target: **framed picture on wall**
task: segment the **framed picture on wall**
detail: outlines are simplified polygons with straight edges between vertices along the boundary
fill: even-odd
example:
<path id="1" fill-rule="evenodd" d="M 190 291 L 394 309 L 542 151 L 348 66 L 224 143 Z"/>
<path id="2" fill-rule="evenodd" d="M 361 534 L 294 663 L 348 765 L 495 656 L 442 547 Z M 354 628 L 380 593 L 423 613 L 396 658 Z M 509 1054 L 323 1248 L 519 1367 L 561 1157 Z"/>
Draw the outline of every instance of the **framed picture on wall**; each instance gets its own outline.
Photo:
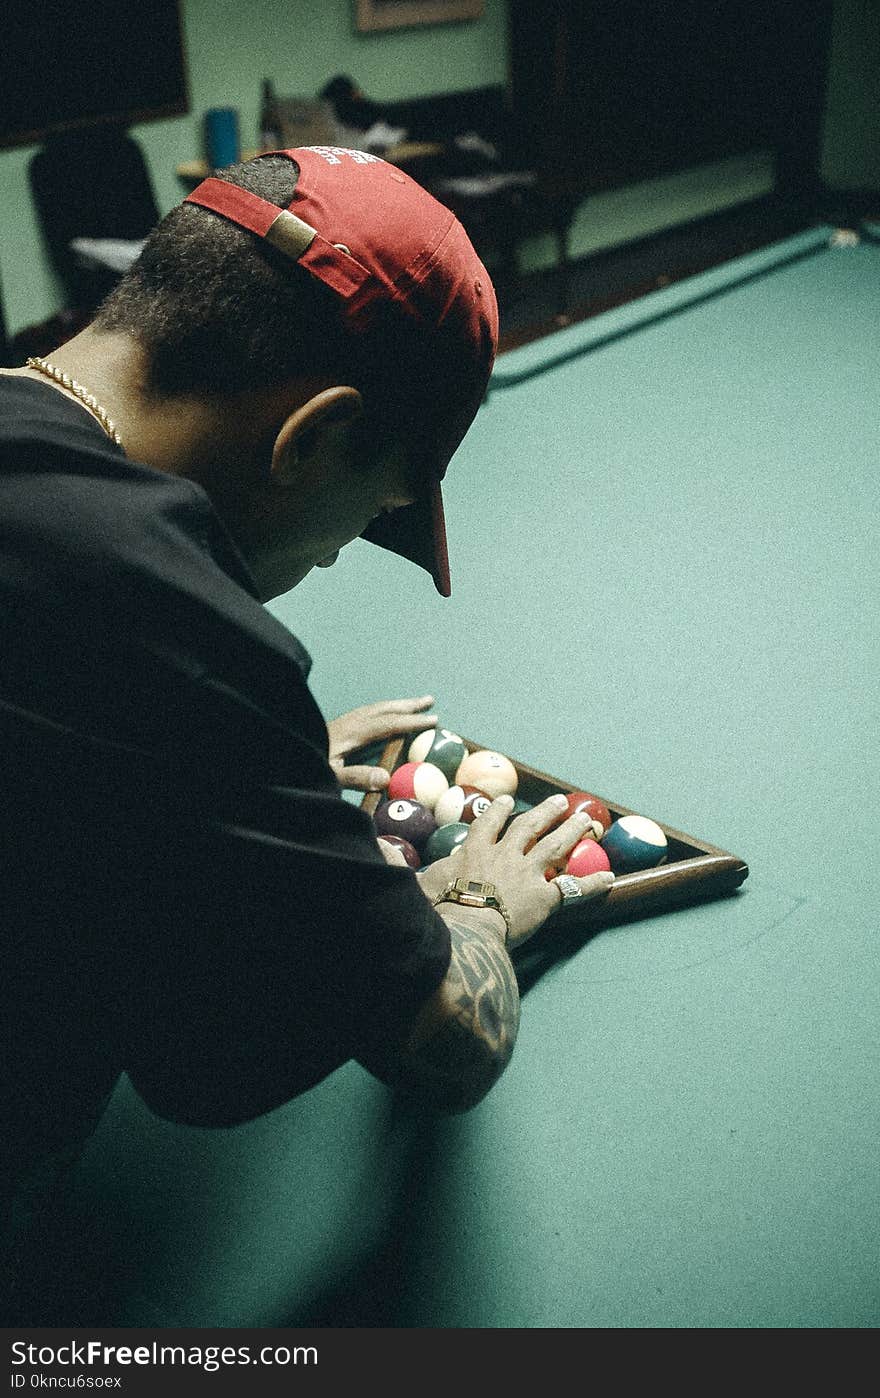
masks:
<path id="1" fill-rule="evenodd" d="M 478 18 L 484 13 L 484 0 L 355 0 L 357 30 L 371 31 L 466 20 Z"/>

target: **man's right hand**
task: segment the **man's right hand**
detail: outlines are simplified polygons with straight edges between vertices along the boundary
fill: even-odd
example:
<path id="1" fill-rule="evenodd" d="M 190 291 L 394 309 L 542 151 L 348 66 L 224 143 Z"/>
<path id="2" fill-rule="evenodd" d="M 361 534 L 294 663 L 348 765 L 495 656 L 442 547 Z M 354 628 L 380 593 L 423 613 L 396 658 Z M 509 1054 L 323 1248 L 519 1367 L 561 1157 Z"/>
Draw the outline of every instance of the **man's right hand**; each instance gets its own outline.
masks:
<path id="1" fill-rule="evenodd" d="M 500 796 L 473 823 L 468 837 L 453 854 L 421 871 L 418 876 L 424 892 L 433 902 L 451 880 L 458 878 L 493 883 L 506 907 L 510 919 L 509 950 L 529 939 L 561 902 L 559 888 L 545 877 L 547 867 L 562 867 L 572 848 L 591 831 L 592 821 L 586 814 L 576 814 L 559 824 L 560 815 L 567 807 L 565 796 L 552 796 L 510 822 L 513 798 Z M 613 874 L 602 872 L 577 879 L 584 897 L 592 900 L 606 895 L 614 880 Z"/>
<path id="2" fill-rule="evenodd" d="M 458 878 L 493 883 L 506 908 L 510 926 L 505 937 L 505 918 L 495 907 L 475 908 L 446 901 L 437 904 L 437 911 L 450 929 L 451 958 L 445 979 L 416 1016 L 404 1043 L 381 1064 L 364 1063 L 384 1080 L 442 1111 L 463 1111 L 479 1103 L 503 1073 L 513 1053 L 520 1017 L 518 983 L 508 951 L 527 940 L 561 902 L 559 888 L 544 876 L 548 867 L 561 867 L 571 849 L 588 832 L 592 821 L 582 813 L 558 823 L 567 804 L 565 798 L 557 795 L 512 820 L 513 800 L 499 796 L 474 822 L 467 838 L 452 855 L 416 874 L 427 897 L 434 903 L 451 880 Z M 614 879 L 611 874 L 599 873 L 578 880 L 586 899 L 604 896 Z M 390 864 L 399 862 L 393 847 L 382 847 Z"/>

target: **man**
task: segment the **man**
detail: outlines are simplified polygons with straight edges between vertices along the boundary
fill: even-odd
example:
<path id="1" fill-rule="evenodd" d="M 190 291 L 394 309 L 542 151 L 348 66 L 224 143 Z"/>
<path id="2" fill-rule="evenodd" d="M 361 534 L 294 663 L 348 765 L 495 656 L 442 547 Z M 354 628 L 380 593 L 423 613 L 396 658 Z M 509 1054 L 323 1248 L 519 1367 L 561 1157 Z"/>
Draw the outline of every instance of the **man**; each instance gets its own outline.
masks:
<path id="1" fill-rule="evenodd" d="M 388 1084 L 442 1110 L 463 1110 L 480 1101 L 510 1061 L 520 1013 L 509 949 L 532 934 L 564 896 L 601 896 L 611 876 L 554 884 L 543 876 L 586 831 L 584 817 L 564 821 L 552 800 L 510 823 L 511 801 L 495 800 L 458 853 L 417 876 L 376 839 L 366 814 L 340 797 L 340 783 L 366 787 L 386 779 L 343 760 L 368 741 L 429 726 L 428 697 L 365 707 L 326 726 L 307 688 L 309 656 L 261 604 L 289 589 L 360 534 L 429 569 L 441 594 L 449 591 L 440 481 L 483 396 L 498 339 L 492 283 L 453 216 L 394 167 L 358 152 L 311 147 L 232 167 L 204 182 L 154 233 L 93 324 L 46 359 L 0 375 L 0 568 L 4 1043 L 2 1177 L 10 1200 L 77 1156 L 122 1070 L 160 1116 L 205 1126 L 231 1125 L 272 1110 L 353 1057 Z M 456 877 L 485 885 L 478 907 L 457 903 Z"/>

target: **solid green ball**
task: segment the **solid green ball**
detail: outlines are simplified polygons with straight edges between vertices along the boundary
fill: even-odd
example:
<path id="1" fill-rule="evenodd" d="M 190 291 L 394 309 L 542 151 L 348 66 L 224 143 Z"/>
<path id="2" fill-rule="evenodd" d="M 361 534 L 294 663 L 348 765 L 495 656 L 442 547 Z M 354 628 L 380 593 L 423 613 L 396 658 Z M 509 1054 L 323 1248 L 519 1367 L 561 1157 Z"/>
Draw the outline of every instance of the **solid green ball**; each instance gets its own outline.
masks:
<path id="1" fill-rule="evenodd" d="M 428 839 L 424 847 L 423 856 L 426 864 L 432 863 L 448 856 L 463 843 L 470 831 L 470 825 L 462 822 L 455 822 L 438 827 Z"/>

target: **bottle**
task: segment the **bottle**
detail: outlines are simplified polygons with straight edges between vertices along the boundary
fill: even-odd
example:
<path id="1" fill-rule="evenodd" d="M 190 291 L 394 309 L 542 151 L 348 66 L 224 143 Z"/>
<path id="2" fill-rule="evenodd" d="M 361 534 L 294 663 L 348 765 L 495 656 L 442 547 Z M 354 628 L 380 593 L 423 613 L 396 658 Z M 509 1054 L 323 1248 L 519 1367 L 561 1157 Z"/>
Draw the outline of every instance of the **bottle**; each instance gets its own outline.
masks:
<path id="1" fill-rule="evenodd" d="M 274 86 L 272 79 L 264 79 L 262 86 L 262 97 L 260 115 L 259 138 L 261 151 L 278 149 L 281 143 L 281 135 L 279 127 Z"/>

